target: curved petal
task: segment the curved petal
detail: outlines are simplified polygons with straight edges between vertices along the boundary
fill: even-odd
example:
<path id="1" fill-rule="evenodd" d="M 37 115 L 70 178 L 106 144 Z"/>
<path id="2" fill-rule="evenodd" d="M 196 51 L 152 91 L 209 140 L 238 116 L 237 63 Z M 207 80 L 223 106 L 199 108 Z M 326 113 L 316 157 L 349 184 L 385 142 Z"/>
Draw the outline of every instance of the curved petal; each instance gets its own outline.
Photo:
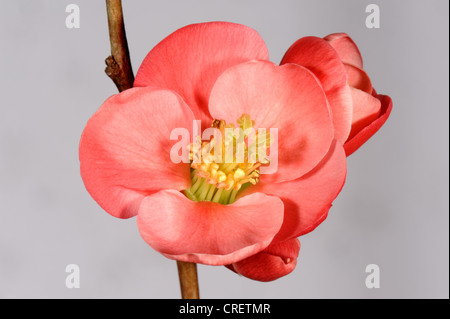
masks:
<path id="1" fill-rule="evenodd" d="M 300 243 L 297 238 L 296 238 L 283 242 L 269 245 L 266 249 L 259 253 L 231 265 L 227 265 L 227 268 L 239 274 L 251 279 L 265 282 L 272 281 L 289 274 L 295 269 L 300 249 Z"/>
<path id="2" fill-rule="evenodd" d="M 365 71 L 361 69 L 349 64 L 345 64 L 348 76 L 348 81 L 350 86 L 356 88 L 369 94 L 371 94 L 373 90 L 371 81 L 369 77 Z"/>
<path id="3" fill-rule="evenodd" d="M 268 133 L 270 129 L 278 129 L 278 170 L 273 174 L 267 174 L 260 176 L 267 182 L 276 182 L 295 179 L 303 175 L 315 167 L 326 154 L 333 139 L 333 130 L 328 103 L 324 92 L 317 79 L 310 71 L 303 67 L 295 64 L 285 64 L 279 67 L 270 62 L 254 61 L 241 64 L 225 71 L 218 79 L 211 93 L 210 106 L 210 113 L 216 119 L 223 119 L 230 123 L 234 123 L 243 114 L 248 114 L 255 123 L 255 128 L 265 128 Z M 273 159 L 274 152 L 268 157 Z"/>
<path id="4" fill-rule="evenodd" d="M 352 119 L 352 102 L 350 90 L 347 83 L 347 72 L 338 54 L 328 42 L 318 37 L 305 37 L 296 41 L 288 50 L 281 61 L 281 65 L 288 63 L 293 63 L 301 65 L 313 72 L 320 81 L 329 101 L 332 112 L 332 118 L 335 131 L 335 138 L 342 143 L 346 141 L 350 132 Z"/>
<path id="5" fill-rule="evenodd" d="M 269 56 L 265 43 L 256 31 L 248 27 L 238 24 L 223 22 L 211 22 L 189 25 L 176 31 L 164 39 L 150 51 L 142 63 L 137 73 L 134 86 L 153 86 L 170 89 L 180 94 L 193 111 L 196 118 L 201 120 L 206 127 L 212 125 L 208 110 L 208 102 L 211 89 L 218 76 L 227 68 L 245 61 L 256 59 L 268 60 Z"/>
<path id="6" fill-rule="evenodd" d="M 374 121 L 379 117 L 381 108 L 381 103 L 379 99 L 358 89 L 352 87 L 351 89 L 354 106 L 354 112 L 353 117 L 352 130 L 348 139 L 352 139 L 359 132 L 365 127 Z"/>
<path id="7" fill-rule="evenodd" d="M 351 138 L 344 144 L 344 148 L 346 152 L 347 156 L 349 156 L 358 149 L 370 138 L 380 129 L 389 117 L 392 110 L 392 101 L 390 97 L 386 95 L 376 95 L 376 98 L 381 102 L 381 108 L 379 116 L 371 123 L 362 129 Z"/>
<path id="8" fill-rule="evenodd" d="M 285 207 L 285 214 L 283 224 L 279 232 L 273 242 L 280 242 L 306 234 L 316 228 L 326 217 L 329 209 L 344 185 L 347 171 L 346 164 L 346 155 L 342 146 L 337 142 L 335 142 L 326 156 L 318 166 L 306 175 L 296 180 L 292 181 L 274 184 L 262 182 L 253 187 L 250 187 L 243 192 L 241 196 L 245 196 L 250 193 L 255 192 L 262 192 L 266 194 L 276 196 L 282 199 Z"/>
<path id="9" fill-rule="evenodd" d="M 353 40 L 345 33 L 335 33 L 324 37 L 324 40 L 328 41 L 330 44 L 337 52 L 343 62 L 349 64 L 353 65 L 363 70 L 363 62 L 361 54 L 357 46 Z"/>
<path id="10" fill-rule="evenodd" d="M 195 202 L 190 200 L 181 193 L 167 189 L 145 198 L 142 202 L 137 220 L 140 233 L 144 240 L 156 250 L 169 258 L 183 261 L 214 265 L 223 265 L 236 262 L 259 252 L 268 246 L 281 226 L 283 218 L 283 202 L 278 198 L 260 193 L 256 193 L 241 199 L 230 205 L 223 205 L 212 202 Z"/>
<path id="11" fill-rule="evenodd" d="M 115 217 L 128 218 L 136 215 L 141 201 L 144 197 L 156 191 L 167 188 L 181 190 L 187 188 L 190 184 L 190 175 L 189 164 L 174 164 L 170 158 L 170 151 L 175 142 L 170 140 L 170 134 L 173 128 L 184 128 L 191 129 L 193 118 L 192 112 L 179 96 L 170 91 L 150 88 L 133 88 L 113 96 L 106 101 L 87 123 L 82 135 L 79 148 L 79 152 L 81 175 L 87 190 L 103 209 Z"/>

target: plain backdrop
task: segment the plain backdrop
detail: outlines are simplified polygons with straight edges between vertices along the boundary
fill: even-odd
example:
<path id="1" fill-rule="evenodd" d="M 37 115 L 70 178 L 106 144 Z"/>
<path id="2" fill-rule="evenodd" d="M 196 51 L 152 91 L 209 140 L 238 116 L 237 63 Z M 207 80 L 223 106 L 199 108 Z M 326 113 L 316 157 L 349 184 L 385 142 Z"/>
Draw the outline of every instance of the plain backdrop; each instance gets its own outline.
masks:
<path id="1" fill-rule="evenodd" d="M 348 174 L 345 187 L 335 202 L 328 219 L 313 232 L 301 238 L 302 247 L 297 268 L 289 275 L 271 283 L 256 282 L 235 274 L 225 268 L 199 265 L 200 295 L 204 298 L 449 298 L 449 292 L 449 28 L 449 2 L 445 0 L 424 1 L 302 0 L 194 0 L 164 1 L 124 0 L 123 5 L 132 63 L 135 73 L 148 51 L 167 35 L 187 24 L 217 20 L 241 23 L 256 29 L 266 42 L 273 62 L 278 63 L 289 46 L 299 38 L 310 35 L 322 37 L 335 32 L 347 32 L 361 49 L 367 71 L 377 92 L 392 96 L 394 107 L 390 119 L 372 139 L 348 159 Z M 138 232 L 135 218 L 119 221 L 103 211 L 86 192 L 79 174 L 78 145 L 81 133 L 87 121 L 105 99 L 118 91 L 113 83 L 104 73 L 104 59 L 110 54 L 105 1 L 95 0 L 0 0 L 0 298 L 180 298 L 176 264 L 156 252 L 143 241 Z M 365 284 L 367 264 L 378 264 L 381 272 L 381 288 L 369 290 Z M 365 7 L 371 3 L 379 4 L 381 21 L 380 29 L 367 29 Z M 80 289 L 68 289 L 65 284 L 67 264 L 77 264 L 80 268 Z M 80 29 L 68 29 L 65 24 L 67 4 L 80 6 Z"/>

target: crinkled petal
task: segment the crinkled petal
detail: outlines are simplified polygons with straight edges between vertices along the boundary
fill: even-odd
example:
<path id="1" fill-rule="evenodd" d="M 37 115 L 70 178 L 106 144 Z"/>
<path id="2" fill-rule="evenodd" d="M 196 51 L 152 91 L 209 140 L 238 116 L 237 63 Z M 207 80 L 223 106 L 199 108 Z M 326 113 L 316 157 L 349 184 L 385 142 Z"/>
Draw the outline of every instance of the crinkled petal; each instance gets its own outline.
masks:
<path id="1" fill-rule="evenodd" d="M 140 233 L 144 240 L 157 251 L 169 258 L 189 262 L 193 262 L 212 265 L 224 265 L 233 263 L 255 254 L 267 247 L 281 226 L 283 219 L 283 203 L 279 198 L 256 192 L 229 205 L 224 205 L 208 201 L 196 202 L 190 200 L 180 192 L 168 190 L 159 192 L 146 198 L 142 201 L 137 220 Z"/>
<path id="2" fill-rule="evenodd" d="M 192 109 L 196 118 L 202 120 L 202 124 L 208 126 L 212 123 L 208 110 L 208 102 L 211 89 L 218 76 L 229 67 L 252 59 L 268 60 L 268 50 L 263 40 L 255 30 L 242 25 L 225 22 L 210 22 L 190 25 L 177 30 L 167 37 L 152 49 L 142 63 L 137 73 L 134 86 L 153 86 L 171 89 L 181 95 L 186 102 Z"/>
<path id="3" fill-rule="evenodd" d="M 319 165 L 313 170 L 306 175 L 296 180 L 274 184 L 262 182 L 245 190 L 242 194 L 243 198 L 248 194 L 255 192 L 262 192 L 266 194 L 276 196 L 282 199 L 285 207 L 285 214 L 283 224 L 278 234 L 274 239 L 274 242 L 280 242 L 306 234 L 316 228 L 326 217 L 329 209 L 344 185 L 347 171 L 346 164 L 346 155 L 342 146 L 336 141 L 331 147 L 329 152 Z"/>
<path id="4" fill-rule="evenodd" d="M 314 168 L 326 154 L 333 139 L 333 129 L 329 107 L 325 94 L 316 77 L 307 68 L 294 64 L 286 64 L 278 66 L 270 62 L 258 61 L 252 61 L 227 69 L 218 79 L 211 93 L 210 106 L 211 115 L 216 119 L 224 119 L 228 123 L 234 123 L 243 114 L 248 114 L 255 123 L 255 128 L 265 128 L 268 133 L 272 129 L 277 129 L 278 134 L 278 146 L 277 153 L 273 144 L 270 150 L 271 164 L 275 162 L 274 158 L 278 155 L 278 165 L 275 173 L 260 176 L 267 182 L 277 182 L 296 179 Z"/>
<path id="5" fill-rule="evenodd" d="M 289 274 L 295 269 L 300 249 L 300 244 L 299 239 L 295 238 L 290 240 L 269 245 L 266 249 L 259 253 L 243 260 L 227 266 L 230 270 L 251 279 L 266 282 L 275 280 Z"/>
<path id="6" fill-rule="evenodd" d="M 376 97 L 381 103 L 381 109 L 377 118 L 372 122 L 368 125 L 363 128 L 358 132 L 344 144 L 344 148 L 348 157 L 350 155 L 358 149 L 380 129 L 389 117 L 392 110 L 392 100 L 389 96 L 385 95 L 376 95 Z"/>
<path id="7" fill-rule="evenodd" d="M 342 143 L 345 142 L 350 132 L 352 119 L 352 102 L 350 90 L 347 81 L 348 81 L 346 69 L 339 56 L 330 44 L 323 39 L 316 37 L 305 37 L 296 41 L 288 50 L 282 60 L 281 64 L 289 63 L 293 63 L 301 65 L 313 72 L 320 81 L 329 101 L 332 112 L 332 117 L 335 133 L 335 138 Z"/>
<path id="8" fill-rule="evenodd" d="M 337 52 L 344 63 L 351 64 L 359 68 L 363 69 L 363 60 L 360 52 L 357 46 L 354 41 L 350 37 L 350 36 L 345 33 L 335 33 L 324 37 L 324 40 L 328 41 L 331 45 Z"/>
<path id="9" fill-rule="evenodd" d="M 171 130 L 175 128 L 185 128 L 191 132 L 193 117 L 192 112 L 179 96 L 168 90 L 156 90 L 152 88 L 133 88 L 113 96 L 106 101 L 88 122 L 81 138 L 79 152 L 81 171 L 81 175 L 87 190 L 103 209 L 115 217 L 128 218 L 136 215 L 141 201 L 145 196 L 162 189 L 172 189 L 181 190 L 187 188 L 190 184 L 190 173 L 189 164 L 182 163 L 176 164 L 171 161 L 170 156 L 171 147 L 178 141 L 170 141 Z"/>

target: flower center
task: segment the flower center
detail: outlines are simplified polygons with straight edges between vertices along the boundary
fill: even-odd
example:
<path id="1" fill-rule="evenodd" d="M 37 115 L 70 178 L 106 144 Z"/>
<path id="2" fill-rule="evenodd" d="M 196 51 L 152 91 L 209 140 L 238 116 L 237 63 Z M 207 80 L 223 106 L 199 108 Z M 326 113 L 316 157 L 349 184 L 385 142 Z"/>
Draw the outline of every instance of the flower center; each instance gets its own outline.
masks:
<path id="1" fill-rule="evenodd" d="M 244 114 L 237 121 L 238 126 L 228 124 L 223 120 L 214 120 L 209 131 L 214 133 L 209 141 L 203 141 L 199 138 L 190 145 L 191 179 L 191 187 L 183 191 L 187 197 L 195 201 L 210 201 L 223 204 L 230 204 L 234 202 L 239 192 L 252 185 L 256 185 L 259 181 L 260 175 L 260 167 L 269 164 L 266 151 L 271 142 L 270 135 L 263 130 L 254 131 L 254 123 L 248 114 Z"/>

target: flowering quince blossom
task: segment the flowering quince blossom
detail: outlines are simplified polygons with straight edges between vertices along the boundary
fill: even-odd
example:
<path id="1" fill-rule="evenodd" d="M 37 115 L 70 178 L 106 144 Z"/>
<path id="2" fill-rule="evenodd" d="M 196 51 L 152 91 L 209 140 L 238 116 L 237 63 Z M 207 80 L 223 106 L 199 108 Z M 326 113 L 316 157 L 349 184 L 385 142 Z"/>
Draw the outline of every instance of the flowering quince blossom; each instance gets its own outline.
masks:
<path id="1" fill-rule="evenodd" d="M 79 152 L 82 178 L 89 193 L 105 211 L 118 218 L 137 217 L 137 225 L 142 238 L 157 251 L 170 259 L 213 265 L 223 265 L 237 273 L 252 279 L 263 281 L 274 280 L 289 273 L 295 268 L 300 248 L 298 237 L 311 231 L 325 219 L 334 200 L 344 185 L 346 174 L 346 155 L 357 148 L 377 130 L 385 119 L 390 99 L 375 94 L 358 60 L 357 49 L 345 35 L 301 39 L 289 49 L 280 66 L 270 62 L 266 46 L 257 32 L 245 26 L 226 22 L 213 22 L 186 26 L 170 35 L 150 51 L 137 72 L 134 88 L 108 98 L 88 122 L 81 138 Z M 277 128 L 277 149 L 271 149 L 267 158 L 258 158 L 256 162 L 220 163 L 206 157 L 194 163 L 191 138 L 191 161 L 177 163 L 171 160 L 170 153 L 177 141 L 170 138 L 172 130 L 183 128 L 192 133 L 195 121 L 200 119 L 202 128 L 213 126 L 223 132 L 224 128 Z M 261 174 L 263 168 L 276 156 L 278 169 L 272 174 Z M 212 138 L 199 144 L 202 151 L 218 142 Z M 354 105 L 372 98 L 380 102 L 364 106 L 354 109 Z"/>

